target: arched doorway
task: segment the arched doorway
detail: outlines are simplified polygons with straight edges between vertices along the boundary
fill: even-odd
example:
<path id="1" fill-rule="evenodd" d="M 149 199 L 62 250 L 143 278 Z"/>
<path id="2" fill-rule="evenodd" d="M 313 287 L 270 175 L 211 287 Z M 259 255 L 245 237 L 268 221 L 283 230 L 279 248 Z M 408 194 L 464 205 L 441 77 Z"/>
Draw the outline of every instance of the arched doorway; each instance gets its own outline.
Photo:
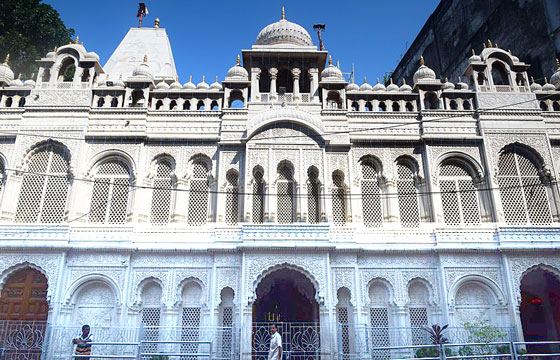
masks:
<path id="1" fill-rule="evenodd" d="M 40 359 L 44 335 L 47 323 L 48 312 L 47 291 L 47 279 L 42 273 L 29 267 L 13 272 L 7 279 L 0 294 L 0 343 L 4 348 L 4 357 L 11 358 Z"/>
<path id="2" fill-rule="evenodd" d="M 537 267 L 526 274 L 521 281 L 521 300 L 520 311 L 521 319 L 525 341 L 545 341 L 560 340 L 560 280 L 552 273 L 541 267 Z M 535 345 L 527 348 L 531 352 L 542 352 L 548 350 L 559 351 L 557 344 L 549 348 Z"/>
<path id="3" fill-rule="evenodd" d="M 315 298 L 316 290 L 314 286 L 308 278 L 300 272 L 289 268 L 283 268 L 274 271 L 267 275 L 259 284 L 256 290 L 256 299 L 253 305 L 253 359 L 267 359 L 268 355 L 270 336 L 270 325 L 276 324 L 282 337 L 283 345 L 283 350 L 290 358 L 299 359 L 318 359 L 320 352 L 319 306 Z"/>

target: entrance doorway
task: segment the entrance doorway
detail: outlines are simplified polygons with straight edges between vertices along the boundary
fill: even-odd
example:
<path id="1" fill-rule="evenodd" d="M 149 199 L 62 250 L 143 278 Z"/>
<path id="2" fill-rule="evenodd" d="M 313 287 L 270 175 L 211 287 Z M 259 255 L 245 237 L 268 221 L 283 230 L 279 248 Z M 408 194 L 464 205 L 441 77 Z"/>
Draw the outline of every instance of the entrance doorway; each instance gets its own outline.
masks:
<path id="1" fill-rule="evenodd" d="M 46 329 L 48 312 L 47 291 L 47 279 L 41 272 L 28 267 L 14 273 L 8 277 L 0 293 L 0 343 L 4 348 L 4 355 L 6 359 L 21 358 L 33 360 L 40 358 L 43 344 L 43 338 Z"/>
<path id="2" fill-rule="evenodd" d="M 310 280 L 300 272 L 289 268 L 282 268 L 269 274 L 261 281 L 256 290 L 256 299 L 253 305 L 253 359 L 267 359 L 270 339 L 270 326 L 275 323 L 282 337 L 283 345 L 283 350 L 290 359 L 319 359 L 320 349 L 319 306 L 315 298 L 316 290 Z"/>
<path id="3" fill-rule="evenodd" d="M 542 268 L 538 267 L 525 275 L 521 282 L 521 299 L 520 311 L 521 319 L 525 341 L 537 341 L 560 340 L 560 280 L 550 272 Z M 558 346 L 548 347 L 533 345 L 528 350 L 532 352 L 554 351 L 558 350 Z"/>

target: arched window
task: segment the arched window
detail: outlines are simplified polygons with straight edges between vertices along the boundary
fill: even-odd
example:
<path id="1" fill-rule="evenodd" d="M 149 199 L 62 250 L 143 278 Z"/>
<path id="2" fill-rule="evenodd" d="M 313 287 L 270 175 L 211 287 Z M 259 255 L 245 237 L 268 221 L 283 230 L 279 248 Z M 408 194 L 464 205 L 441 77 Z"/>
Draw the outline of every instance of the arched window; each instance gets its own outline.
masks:
<path id="1" fill-rule="evenodd" d="M 252 190 L 253 188 L 252 201 L 252 222 L 258 224 L 263 223 L 264 219 L 264 193 L 265 189 L 264 184 L 264 173 L 261 167 L 256 167 L 253 171 L 253 183 Z"/>
<path id="2" fill-rule="evenodd" d="M 338 170 L 333 172 L 332 177 L 333 184 L 332 191 L 332 209 L 333 223 L 336 225 L 346 225 L 346 210 L 345 201 L 344 178 L 344 173 Z"/>
<path id="3" fill-rule="evenodd" d="M 259 92 L 262 93 L 269 93 L 270 91 L 270 77 L 269 70 L 265 68 L 261 68 L 263 69 L 260 69 L 259 78 Z"/>
<path id="4" fill-rule="evenodd" d="M 111 103 L 111 107 L 118 107 L 118 99 L 119 101 L 118 97 L 114 96 L 116 97 L 113 97 Z"/>
<path id="5" fill-rule="evenodd" d="M 90 78 L 90 68 L 85 68 L 83 71 L 81 78 L 81 82 L 88 82 Z"/>
<path id="6" fill-rule="evenodd" d="M 171 110 L 175 110 L 177 106 L 177 104 L 176 100 L 172 100 L 170 103 L 169 108 Z"/>
<path id="7" fill-rule="evenodd" d="M 222 289 L 221 294 L 221 302 L 219 306 L 219 312 L 220 326 L 223 328 L 222 333 L 221 340 L 218 344 L 219 348 L 217 352 L 221 354 L 221 358 L 226 359 L 231 357 L 233 342 L 233 335 L 232 330 L 234 322 L 234 292 L 231 288 L 227 287 Z"/>
<path id="8" fill-rule="evenodd" d="M 126 222 L 128 213 L 129 193 L 129 188 L 132 183 L 131 175 L 129 166 L 123 161 L 117 158 L 113 158 L 101 163 L 98 168 L 94 180 L 90 211 L 89 214 L 89 221 L 93 223 L 122 224 Z"/>
<path id="9" fill-rule="evenodd" d="M 553 104 L 553 111 L 560 111 L 560 103 L 557 101 L 556 100 Z"/>
<path id="10" fill-rule="evenodd" d="M 412 103 L 411 102 L 407 102 L 406 105 L 406 109 L 409 113 L 410 112 L 414 111 L 414 108 Z"/>
<path id="11" fill-rule="evenodd" d="M 429 324 L 429 311 L 428 307 L 429 295 L 428 289 L 425 284 L 418 280 L 413 280 L 408 287 L 408 293 L 409 301 L 408 306 L 412 340 L 412 345 L 421 345 L 429 343 L 427 333 L 425 329 Z"/>
<path id="12" fill-rule="evenodd" d="M 163 106 L 163 102 L 162 100 L 158 100 L 156 103 L 156 110 L 160 110 Z"/>
<path id="13" fill-rule="evenodd" d="M 337 320 L 341 332 L 340 337 L 341 341 L 342 353 L 346 359 L 348 354 L 354 353 L 351 348 L 351 327 L 353 314 L 353 310 L 351 302 L 351 295 L 350 290 L 345 287 L 340 287 L 337 292 L 337 297 L 338 301 L 336 306 Z"/>
<path id="14" fill-rule="evenodd" d="M 449 103 L 450 109 L 452 110 L 456 110 L 458 109 L 458 105 L 456 100 L 451 100 Z"/>
<path id="15" fill-rule="evenodd" d="M 425 109 L 433 109 L 431 110 L 439 109 L 439 99 L 436 93 L 430 91 L 425 94 L 425 98 L 424 105 Z"/>
<path id="16" fill-rule="evenodd" d="M 471 104 L 469 100 L 464 100 L 463 103 L 463 109 L 466 110 L 471 110 Z"/>
<path id="17" fill-rule="evenodd" d="M 308 170 L 307 191 L 308 223 L 314 224 L 319 223 L 320 219 L 320 201 L 319 197 L 320 189 L 320 183 L 318 177 L 318 170 L 314 167 L 310 167 Z"/>
<path id="18" fill-rule="evenodd" d="M 143 105 L 144 95 L 143 91 L 139 89 L 137 89 L 133 91 L 131 95 L 132 99 L 132 106 L 141 106 Z"/>
<path id="19" fill-rule="evenodd" d="M 51 74 L 50 75 L 50 70 L 49 68 L 45 68 L 43 72 L 43 73 L 42 77 L 41 82 L 49 82 Z"/>
<path id="20" fill-rule="evenodd" d="M 105 103 L 105 100 L 103 96 L 101 96 L 98 98 L 97 107 L 103 107 Z"/>
<path id="21" fill-rule="evenodd" d="M 386 285 L 380 281 L 373 281 L 370 286 L 368 291 L 369 299 L 369 321 L 372 333 L 371 336 L 373 346 L 379 347 L 390 346 L 389 331 L 390 322 L 389 319 L 389 292 Z M 384 359 L 387 358 L 384 350 L 382 354 L 375 352 L 375 358 L 379 357 Z"/>
<path id="22" fill-rule="evenodd" d="M 199 338 L 201 318 L 202 296 L 202 288 L 196 281 L 190 281 L 185 284 L 182 292 L 181 337 L 181 341 L 189 341 L 192 343 L 182 343 L 180 349 L 182 353 L 198 353 L 199 346 L 200 345 L 194 342 L 201 340 Z"/>
<path id="23" fill-rule="evenodd" d="M 209 168 L 208 164 L 202 160 L 195 160 L 192 165 L 192 177 L 190 183 L 188 219 L 188 224 L 197 226 L 206 224 L 208 219 L 209 186 L 208 182 Z"/>
<path id="24" fill-rule="evenodd" d="M 294 219 L 294 195 L 295 191 L 294 187 L 293 170 L 291 166 L 287 163 L 283 162 L 278 165 L 277 174 L 278 178 L 277 183 L 277 223 L 293 223 Z"/>
<path id="25" fill-rule="evenodd" d="M 18 104 L 19 107 L 24 107 L 26 102 L 26 98 L 25 97 L 21 97 Z"/>
<path id="26" fill-rule="evenodd" d="M 399 112 L 400 110 L 400 106 L 398 102 L 393 102 L 392 105 L 392 111 L 395 112 Z"/>
<path id="27" fill-rule="evenodd" d="M 455 323 L 459 326 L 463 326 L 467 323 L 474 324 L 479 324 L 483 323 L 488 325 L 492 325 L 492 321 L 493 295 L 490 289 L 484 284 L 474 281 L 468 281 L 459 288 L 455 296 L 456 315 Z"/>
<path id="28" fill-rule="evenodd" d="M 113 288 L 103 281 L 91 280 L 83 284 L 77 289 L 72 301 L 74 312 L 71 317 L 78 323 L 83 324 L 89 324 L 93 329 L 114 326 L 117 322 L 117 297 Z"/>
<path id="29" fill-rule="evenodd" d="M 522 73 L 517 73 L 516 76 L 516 82 L 519 87 L 524 87 L 525 85 L 525 79 Z"/>
<path id="30" fill-rule="evenodd" d="M 5 103 L 5 107 L 11 107 L 13 103 L 13 98 L 11 97 L 7 97 Z"/>
<path id="31" fill-rule="evenodd" d="M 188 99 L 186 99 L 183 104 L 183 110 L 190 110 L 191 104 L 190 105 L 190 100 Z"/>
<path id="32" fill-rule="evenodd" d="M 386 102 L 380 102 L 378 106 L 378 110 L 379 112 L 383 112 L 387 111 L 387 107 L 385 103 Z"/>
<path id="33" fill-rule="evenodd" d="M 170 219 L 172 204 L 172 193 L 175 186 L 174 165 L 170 159 L 160 158 L 156 161 L 155 174 L 153 185 L 150 220 L 152 224 L 163 225 L 169 223 Z"/>
<path id="34" fill-rule="evenodd" d="M 405 161 L 397 161 L 397 179 L 396 183 L 397 187 L 400 218 L 401 222 L 404 227 L 418 227 L 420 222 L 418 195 L 417 186 L 416 188 L 414 170 L 412 165 Z"/>
<path id="35" fill-rule="evenodd" d="M 197 110 L 205 110 L 204 102 L 201 99 L 199 102 L 198 100 L 197 106 Z"/>
<path id="36" fill-rule="evenodd" d="M 373 106 L 371 102 L 369 100 L 367 103 L 366 101 L 365 107 L 365 111 L 371 112 L 372 110 L 373 112 Z"/>
<path id="37" fill-rule="evenodd" d="M 377 227 L 381 226 L 383 216 L 381 200 L 381 189 L 379 185 L 378 172 L 376 167 L 372 159 L 364 159 L 361 164 L 361 171 L 362 175 L 361 186 L 362 203 L 363 221 L 365 226 L 370 227 Z"/>
<path id="38" fill-rule="evenodd" d="M 341 109 L 342 107 L 341 99 L 340 98 L 340 94 L 336 91 L 330 91 L 327 96 L 327 108 L 330 109 Z"/>
<path id="39" fill-rule="evenodd" d="M 58 78 L 58 82 L 72 82 L 75 74 L 76 68 L 75 63 L 73 58 L 69 57 L 67 57 L 62 63 L 60 67 Z"/>
<path id="40" fill-rule="evenodd" d="M 228 107 L 233 108 L 244 108 L 244 100 L 242 92 L 238 90 L 235 90 L 230 93 Z"/>
<path id="41" fill-rule="evenodd" d="M 439 172 L 439 182 L 443 211 L 444 220 L 446 225 L 455 226 L 478 226 L 481 222 L 481 216 L 478 191 L 475 182 L 475 175 L 472 170 L 467 167 L 464 162 L 456 159 L 451 159 L 441 164 Z"/>
<path id="42" fill-rule="evenodd" d="M 549 224 L 552 222 L 549 202 L 545 185 L 539 174 L 539 168 L 531 153 L 522 147 L 514 144 L 506 148 L 500 155 L 498 165 L 498 181 L 503 208 L 506 222 L 511 225 L 523 225 L 528 224 L 538 225 Z"/>
<path id="43" fill-rule="evenodd" d="M 161 315 L 161 307 L 162 287 L 155 281 L 151 281 L 143 287 L 141 295 L 142 308 L 141 311 L 141 323 L 144 328 L 144 338 L 149 341 L 159 341 L 159 330 Z M 147 353 L 157 353 L 159 347 L 157 343 L 152 343 L 148 342 L 144 344 L 143 351 Z"/>
<path id="44" fill-rule="evenodd" d="M 69 161 L 69 153 L 67 149 L 61 146 L 51 143 L 47 143 L 31 156 L 26 167 L 26 171 L 23 175 L 22 184 L 15 215 L 15 222 L 32 223 L 61 223 L 65 218 L 66 204 L 70 186 Z"/>
<path id="45" fill-rule="evenodd" d="M 211 106 L 211 110 L 215 111 L 219 110 L 219 106 L 217 101 L 213 100 L 215 101 L 212 101 Z"/>
<path id="46" fill-rule="evenodd" d="M 238 222 L 239 212 L 238 214 L 239 202 L 239 173 L 235 170 L 232 169 L 227 172 L 226 177 L 227 182 L 226 191 L 226 199 L 225 220 L 226 224 L 231 225 L 236 225 Z"/>
<path id="47" fill-rule="evenodd" d="M 278 94 L 281 94 L 283 89 L 285 89 L 285 93 L 293 93 L 293 80 L 292 75 L 290 69 L 285 68 L 283 69 L 279 69 L 277 76 L 276 84 L 277 88 L 276 90 Z"/>
<path id="48" fill-rule="evenodd" d="M 545 101 L 540 101 L 540 109 L 543 111 L 548 111 L 548 106 Z"/>
<path id="49" fill-rule="evenodd" d="M 506 71 L 505 66 L 500 62 L 497 61 L 492 64 L 492 68 L 491 72 L 494 85 L 510 85 L 508 75 Z"/>
<path id="50" fill-rule="evenodd" d="M 351 105 L 351 110 L 353 111 L 357 111 L 359 110 L 359 106 L 358 103 L 359 102 L 353 101 Z"/>
<path id="51" fill-rule="evenodd" d="M 478 84 L 481 86 L 485 85 L 486 81 L 486 77 L 483 72 L 478 72 L 477 75 Z"/>

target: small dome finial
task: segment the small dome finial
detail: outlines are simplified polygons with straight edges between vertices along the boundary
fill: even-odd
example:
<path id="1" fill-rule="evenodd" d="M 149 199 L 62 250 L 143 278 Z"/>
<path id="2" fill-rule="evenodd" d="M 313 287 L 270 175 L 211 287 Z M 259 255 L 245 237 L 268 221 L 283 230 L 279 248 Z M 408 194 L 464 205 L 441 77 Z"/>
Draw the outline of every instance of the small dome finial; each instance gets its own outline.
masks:
<path id="1" fill-rule="evenodd" d="M 154 28 L 158 29 L 159 28 L 160 20 L 159 18 L 156 18 L 154 22 Z"/>
<path id="2" fill-rule="evenodd" d="M 205 75 L 203 75 L 202 78 L 202 82 L 205 82 Z"/>
<path id="3" fill-rule="evenodd" d="M 57 46 L 54 46 L 53 51 L 56 53 L 58 49 Z"/>
<path id="4" fill-rule="evenodd" d="M 474 49 L 473 49 L 471 49 L 473 57 L 474 55 L 475 57 L 476 53 Z"/>
<path id="5" fill-rule="evenodd" d="M 4 61 L 4 64 L 8 64 L 10 58 L 10 54 L 7 54 Z"/>
<path id="6" fill-rule="evenodd" d="M 329 66 L 332 66 L 332 56 L 329 55 L 329 61 L 328 62 Z"/>
<path id="7" fill-rule="evenodd" d="M 380 82 L 379 78 L 377 78 L 377 84 L 381 83 Z"/>
<path id="8" fill-rule="evenodd" d="M 284 20 L 285 20 L 285 10 L 284 6 L 282 6 L 281 19 Z"/>
<path id="9" fill-rule="evenodd" d="M 215 82 L 218 82 L 218 76 L 216 76 L 216 78 Z"/>
<path id="10" fill-rule="evenodd" d="M 367 79 L 368 78 L 364 77 L 364 83 L 367 83 Z"/>
<path id="11" fill-rule="evenodd" d="M 390 78 L 390 84 L 393 84 L 393 80 L 394 79 Z"/>
<path id="12" fill-rule="evenodd" d="M 494 47 L 493 46 L 493 45 L 490 39 L 487 40 L 488 46 L 490 48 Z"/>
<path id="13" fill-rule="evenodd" d="M 76 36 L 76 38 L 74 42 L 74 44 L 79 44 L 79 36 Z"/>
<path id="14" fill-rule="evenodd" d="M 445 82 L 448 82 L 448 77 L 445 77 Z"/>
<path id="15" fill-rule="evenodd" d="M 531 76 L 531 83 L 534 84 L 535 82 L 534 78 L 535 77 Z"/>
<path id="16" fill-rule="evenodd" d="M 559 69 L 560 69 L 560 61 L 557 57 L 556 62 L 556 68 Z"/>
<path id="17" fill-rule="evenodd" d="M 494 44 L 495 49 L 496 48 L 499 48 L 499 46 L 497 42 Z"/>
<path id="18" fill-rule="evenodd" d="M 544 83 L 547 84 L 548 82 L 548 81 L 547 77 L 544 77 Z"/>
<path id="19" fill-rule="evenodd" d="M 406 80 L 404 77 L 402 80 L 402 84 L 405 85 L 406 85 Z"/>
<path id="20" fill-rule="evenodd" d="M 424 66 L 424 58 L 422 54 L 420 57 L 420 66 Z"/>
<path id="21" fill-rule="evenodd" d="M 238 65 L 239 67 L 240 63 L 240 55 L 238 54 L 237 56 L 236 65 Z"/>
<path id="22" fill-rule="evenodd" d="M 459 83 L 463 81 L 462 80 L 461 76 L 458 76 L 458 81 Z"/>
<path id="23" fill-rule="evenodd" d="M 189 78 L 189 82 L 192 82 L 192 75 L 190 75 Z"/>
<path id="24" fill-rule="evenodd" d="M 143 60 L 144 63 L 147 63 L 148 59 L 147 55 L 145 53 Z"/>

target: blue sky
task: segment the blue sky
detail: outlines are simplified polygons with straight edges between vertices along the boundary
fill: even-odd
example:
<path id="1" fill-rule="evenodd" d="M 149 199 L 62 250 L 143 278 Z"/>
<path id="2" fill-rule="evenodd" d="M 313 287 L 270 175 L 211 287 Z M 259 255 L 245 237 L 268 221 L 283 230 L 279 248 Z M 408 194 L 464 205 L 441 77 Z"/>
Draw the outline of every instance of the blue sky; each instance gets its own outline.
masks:
<path id="1" fill-rule="evenodd" d="M 246 1 L 144 0 L 150 13 L 144 20 L 144 26 L 152 26 L 156 17 L 161 19 L 160 27 L 166 28 L 173 50 L 176 66 L 182 83 L 188 81 L 189 75 L 193 75 L 193 81 L 198 82 L 203 75 L 212 80 L 217 75 L 222 80 L 230 66 L 235 64 L 236 55 L 243 49 L 249 49 L 263 27 L 280 19 L 282 4 L 286 9 L 286 20 L 298 23 L 309 31 L 316 46 L 319 42 L 312 28 L 314 23 L 326 23 L 326 31 L 323 35 L 325 46 L 335 61 L 339 60 L 343 71 L 350 71 L 354 63 L 356 83 L 361 83 L 364 76 L 372 83 L 386 72 L 393 70 L 440 0 L 360 0 L 319 1 L 299 0 Z M 80 0 L 43 0 L 58 10 L 67 27 L 73 27 L 88 51 L 94 51 L 100 55 L 103 66 L 130 27 L 137 27 L 136 13 L 139 1 L 125 0 L 98 0 L 91 2 Z"/>

